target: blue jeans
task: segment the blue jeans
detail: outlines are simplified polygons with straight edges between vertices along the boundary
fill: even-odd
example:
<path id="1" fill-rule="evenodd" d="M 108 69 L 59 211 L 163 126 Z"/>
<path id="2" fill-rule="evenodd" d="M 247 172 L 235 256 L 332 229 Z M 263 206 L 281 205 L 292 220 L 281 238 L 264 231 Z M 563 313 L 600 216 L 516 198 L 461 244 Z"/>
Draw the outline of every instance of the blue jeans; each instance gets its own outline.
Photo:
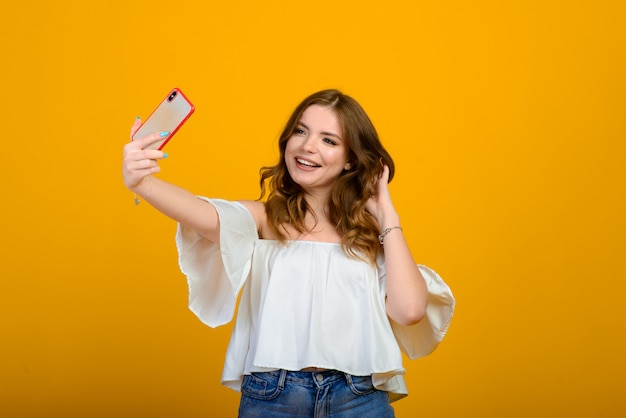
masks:
<path id="1" fill-rule="evenodd" d="M 394 418 L 394 411 L 390 404 L 387 392 L 374 388 L 370 377 L 353 376 L 345 373 L 331 370 L 327 371 L 312 372 L 276 370 L 271 372 L 257 373 L 244 376 L 239 411 L 239 418 L 292 418 L 296 417 L 319 418 Z"/>

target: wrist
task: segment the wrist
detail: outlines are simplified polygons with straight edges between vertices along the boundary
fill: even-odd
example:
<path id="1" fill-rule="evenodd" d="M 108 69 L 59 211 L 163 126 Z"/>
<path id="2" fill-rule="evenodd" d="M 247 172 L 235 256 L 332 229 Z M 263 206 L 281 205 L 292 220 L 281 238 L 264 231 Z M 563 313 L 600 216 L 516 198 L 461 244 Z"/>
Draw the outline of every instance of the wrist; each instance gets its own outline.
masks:
<path id="1" fill-rule="evenodd" d="M 392 212 L 386 213 L 379 217 L 378 222 L 381 229 L 381 231 L 387 228 L 392 227 L 399 225 L 400 225 L 400 220 L 398 214 L 394 211 L 390 211 Z"/>
<path id="2" fill-rule="evenodd" d="M 134 196 L 135 205 L 139 204 L 141 200 L 140 199 L 146 200 L 150 195 L 152 191 L 152 176 L 146 176 L 132 189 Z"/>
<path id="3" fill-rule="evenodd" d="M 393 226 L 385 228 L 378 237 L 380 244 L 382 245 L 384 244 L 384 240 L 387 235 L 393 231 L 396 230 L 402 231 L 402 227 L 398 225 L 394 226 Z"/>

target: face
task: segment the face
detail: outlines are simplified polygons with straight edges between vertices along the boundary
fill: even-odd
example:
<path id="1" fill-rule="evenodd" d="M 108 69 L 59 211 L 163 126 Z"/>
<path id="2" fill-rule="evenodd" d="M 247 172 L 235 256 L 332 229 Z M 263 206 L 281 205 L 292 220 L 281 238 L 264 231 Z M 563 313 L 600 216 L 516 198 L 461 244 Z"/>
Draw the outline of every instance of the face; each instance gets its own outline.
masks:
<path id="1" fill-rule="evenodd" d="M 329 194 L 333 184 L 344 169 L 350 169 L 350 164 L 347 159 L 348 155 L 347 147 L 343 139 L 343 132 L 340 121 L 335 111 L 331 108 L 318 105 L 311 105 L 303 113 L 292 135 L 288 140 L 285 151 L 285 162 L 289 173 L 292 179 L 309 194 Z"/>

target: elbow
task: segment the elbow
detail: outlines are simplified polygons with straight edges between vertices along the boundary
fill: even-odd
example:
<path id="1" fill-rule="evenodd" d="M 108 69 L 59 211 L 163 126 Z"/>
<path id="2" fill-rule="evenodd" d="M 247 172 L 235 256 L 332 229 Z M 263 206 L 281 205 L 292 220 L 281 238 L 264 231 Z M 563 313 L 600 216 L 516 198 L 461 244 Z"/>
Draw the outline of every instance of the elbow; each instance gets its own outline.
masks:
<path id="1" fill-rule="evenodd" d="M 406 313 L 405 317 L 403 321 L 402 325 L 409 326 L 415 325 L 417 324 L 424 318 L 425 314 L 425 309 L 416 309 Z"/>
<path id="2" fill-rule="evenodd" d="M 402 310 L 399 314 L 392 316 L 393 321 L 400 325 L 405 326 L 410 326 L 418 324 L 425 316 L 426 312 L 426 304 L 414 304 L 416 305 L 409 306 Z"/>

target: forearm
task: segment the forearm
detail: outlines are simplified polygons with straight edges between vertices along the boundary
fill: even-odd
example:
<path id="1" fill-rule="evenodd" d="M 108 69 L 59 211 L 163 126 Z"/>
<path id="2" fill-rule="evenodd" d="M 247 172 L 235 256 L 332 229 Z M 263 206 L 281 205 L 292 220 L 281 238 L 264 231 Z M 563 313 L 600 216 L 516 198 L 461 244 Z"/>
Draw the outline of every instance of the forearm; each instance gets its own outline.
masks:
<path id="1" fill-rule="evenodd" d="M 149 176 L 144 178 L 139 185 L 131 189 L 134 192 L 160 212 L 172 219 L 182 224 L 195 229 L 210 240 L 215 241 L 219 239 L 219 219 L 215 208 L 207 202 L 200 199 L 190 192 L 180 187 L 159 179 L 153 176 Z"/>
<path id="2" fill-rule="evenodd" d="M 386 291 L 387 297 L 386 302 L 387 312 L 390 318 L 401 325 L 411 325 L 420 321 L 424 315 L 427 302 L 427 290 L 425 282 L 414 260 L 401 229 L 395 228 L 385 235 L 383 240 L 386 272 Z M 383 229 L 396 226 L 400 226 L 399 219 L 395 211 L 389 211 L 380 225 Z"/>
<path id="3" fill-rule="evenodd" d="M 184 189 L 152 176 L 160 171 L 158 161 L 168 156 L 160 150 L 146 149 L 149 145 L 162 139 L 163 134 L 158 132 L 128 143 L 124 147 L 124 155 L 122 167 L 122 174 L 126 187 L 165 215 L 182 224 L 191 227 L 212 241 L 217 241 L 219 237 L 219 219 L 216 209 L 210 204 L 199 199 L 191 193 Z M 138 118 L 131 129 L 131 137 L 142 123 Z"/>

